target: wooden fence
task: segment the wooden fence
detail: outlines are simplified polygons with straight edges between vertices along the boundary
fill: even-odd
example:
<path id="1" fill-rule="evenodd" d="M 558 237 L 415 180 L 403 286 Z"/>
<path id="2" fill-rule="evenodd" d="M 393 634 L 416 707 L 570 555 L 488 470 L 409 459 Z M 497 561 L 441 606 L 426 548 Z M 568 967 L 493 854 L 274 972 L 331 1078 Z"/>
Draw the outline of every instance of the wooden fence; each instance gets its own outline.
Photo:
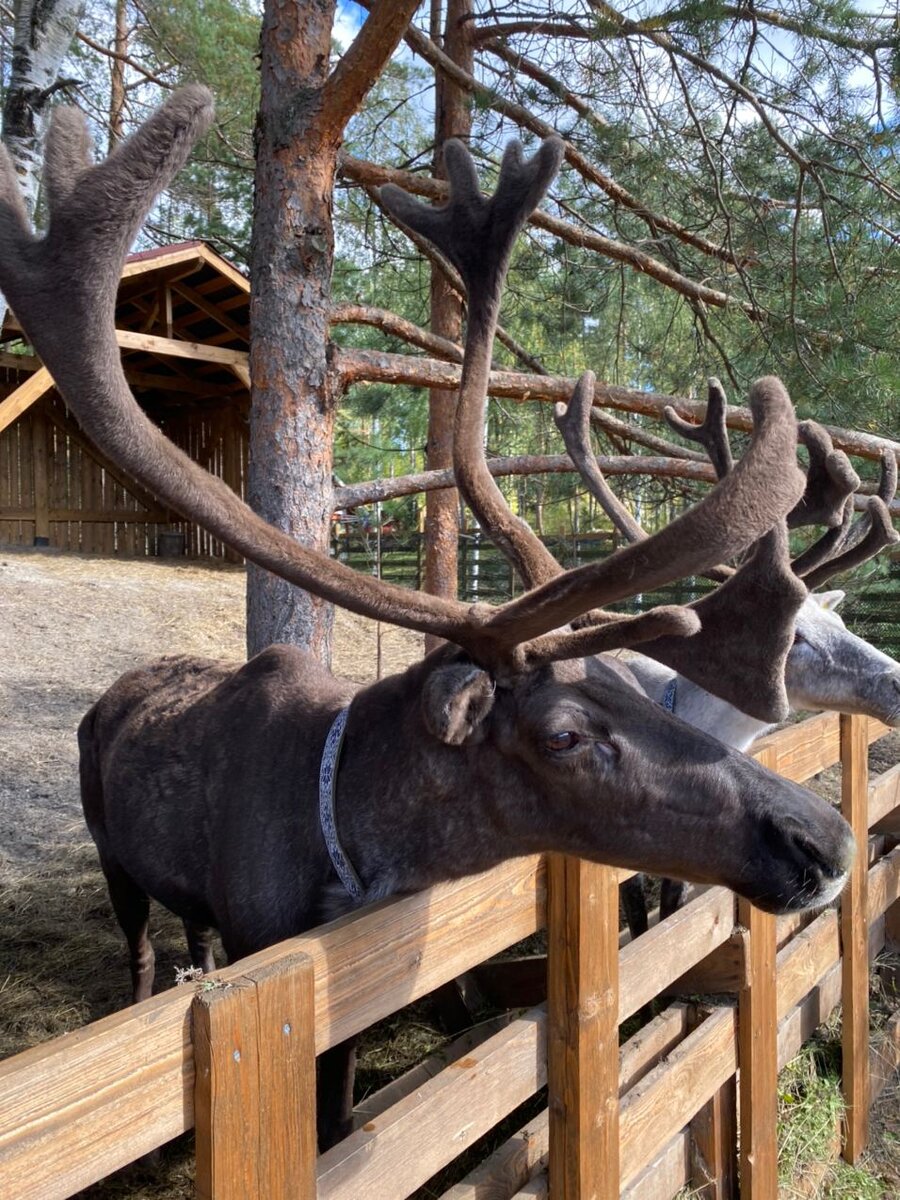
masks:
<path id="1" fill-rule="evenodd" d="M 888 730 L 864 718 L 825 714 L 762 740 L 755 757 L 799 783 L 838 761 L 842 764 L 844 812 L 857 832 L 859 857 L 840 910 L 772 919 L 718 887 L 702 890 L 682 910 L 635 941 L 621 941 L 618 928 L 618 886 L 623 873 L 577 860 L 520 858 L 487 873 L 374 906 L 257 954 L 197 984 L 180 987 L 0 1063 L 0 1195 L 10 1200 L 64 1198 L 193 1126 L 196 1130 L 197 1195 L 218 1199 L 375 1200 L 408 1196 L 547 1083 L 548 1107 L 443 1194 L 443 1200 L 526 1197 L 668 1200 L 687 1182 L 706 1185 L 707 1197 L 737 1196 L 737 1170 L 742 1200 L 773 1200 L 777 1192 L 776 1073 L 842 999 L 844 1088 L 848 1107 L 843 1153 L 854 1160 L 865 1146 L 869 1106 L 900 1059 L 900 1012 L 889 1021 L 876 1053 L 869 1046 L 868 975 L 873 954 L 900 941 L 900 854 L 891 837 L 900 827 L 900 764 L 869 782 L 866 747 Z M 549 1001 L 489 1026 L 485 1041 L 469 1041 L 451 1062 L 414 1071 L 361 1105 L 359 1128 L 326 1155 L 315 1157 L 315 1056 L 541 928 L 547 922 Z M 719 994 L 715 1006 L 673 1002 L 620 1046 L 620 1024 L 656 997 L 683 991 Z"/>

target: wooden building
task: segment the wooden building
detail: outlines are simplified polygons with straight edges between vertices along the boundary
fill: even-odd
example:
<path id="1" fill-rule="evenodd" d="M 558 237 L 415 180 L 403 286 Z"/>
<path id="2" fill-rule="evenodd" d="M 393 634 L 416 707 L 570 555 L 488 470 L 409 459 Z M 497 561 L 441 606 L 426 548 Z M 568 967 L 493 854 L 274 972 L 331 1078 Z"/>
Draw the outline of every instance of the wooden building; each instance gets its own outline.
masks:
<path id="1" fill-rule="evenodd" d="M 249 395 L 249 280 L 202 242 L 187 242 L 135 254 L 126 262 L 118 294 L 116 323 L 126 376 L 141 406 L 175 443 L 206 469 L 224 479 L 243 496 L 247 462 Z M 139 556 L 183 550 L 192 556 L 235 557 L 204 530 L 172 513 L 93 448 L 55 390 L 52 378 L 24 342 L 13 314 L 8 314 L 0 338 L 0 546 L 44 545 L 77 552 Z"/>

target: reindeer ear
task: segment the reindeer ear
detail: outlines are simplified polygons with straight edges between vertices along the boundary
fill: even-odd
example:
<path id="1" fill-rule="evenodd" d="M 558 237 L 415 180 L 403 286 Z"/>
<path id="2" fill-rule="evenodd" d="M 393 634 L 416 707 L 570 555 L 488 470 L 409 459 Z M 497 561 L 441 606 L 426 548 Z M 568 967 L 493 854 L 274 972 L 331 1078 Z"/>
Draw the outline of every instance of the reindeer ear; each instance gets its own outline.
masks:
<path id="1" fill-rule="evenodd" d="M 845 599 L 846 593 L 841 590 L 833 590 L 828 592 L 816 593 L 810 593 L 811 597 L 824 611 L 835 611 Z"/>
<path id="2" fill-rule="evenodd" d="M 422 699 L 423 716 L 427 727 L 434 736 L 448 745 L 462 745 L 473 733 L 492 709 L 494 701 L 494 682 L 486 672 L 470 664 L 458 663 L 437 668 L 429 677 L 423 690 Z"/>

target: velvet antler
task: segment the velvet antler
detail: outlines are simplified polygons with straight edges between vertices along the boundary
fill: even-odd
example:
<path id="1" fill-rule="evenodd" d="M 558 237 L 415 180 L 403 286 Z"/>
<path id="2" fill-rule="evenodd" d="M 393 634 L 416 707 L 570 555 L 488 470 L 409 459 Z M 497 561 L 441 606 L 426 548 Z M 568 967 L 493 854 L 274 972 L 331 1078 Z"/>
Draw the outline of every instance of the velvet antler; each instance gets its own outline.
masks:
<path id="1" fill-rule="evenodd" d="M 707 407 L 703 422 L 697 425 L 679 416 L 672 406 L 666 406 L 664 410 L 665 419 L 673 430 L 686 439 L 702 444 L 714 468 L 718 479 L 724 478 L 733 468 L 733 460 L 726 426 L 727 400 L 720 381 L 715 377 L 709 377 Z"/>
<path id="2" fill-rule="evenodd" d="M 177 93 L 103 163 L 90 167 L 84 123 L 77 113 L 57 109 L 49 138 L 49 229 L 40 240 L 29 231 L 12 163 L 0 152 L 0 285 L 27 334 L 86 433 L 104 453 L 165 502 L 264 568 L 351 610 L 455 641 L 486 667 L 526 660 L 541 649 L 527 645 L 590 609 L 703 570 L 751 545 L 797 502 L 803 480 L 793 464 L 794 419 L 789 400 L 777 380 L 759 381 L 750 395 L 757 422 L 750 447 L 736 470 L 696 507 L 658 535 L 600 562 L 555 578 L 495 610 L 416 593 L 358 573 L 299 544 L 255 515 L 222 481 L 210 476 L 169 442 L 145 416 L 128 388 L 121 366 L 114 321 L 117 284 L 130 242 L 159 190 L 169 182 L 210 120 L 212 100 L 204 88 L 189 88 Z M 559 147 L 552 141 L 529 161 L 516 146 L 505 155 L 497 196 L 487 201 L 477 194 L 477 181 L 463 147 L 457 149 L 448 212 L 413 209 L 402 199 L 398 206 L 407 221 L 432 233 L 469 282 L 483 280 L 483 299 L 471 305 L 458 430 L 460 465 L 472 464 L 471 490 L 481 486 L 473 443 L 480 443 L 491 337 L 504 275 L 515 234 L 546 187 L 559 161 Z M 685 631 L 685 618 L 675 616 L 669 631 Z"/>
<path id="3" fill-rule="evenodd" d="M 794 620 L 807 590 L 793 575 L 788 557 L 786 532 L 783 521 L 759 542 L 751 559 L 737 572 L 723 572 L 725 583 L 688 608 L 700 621 L 700 631 L 688 640 L 663 634 L 640 645 L 641 651 L 675 669 L 712 693 L 761 720 L 783 720 L 789 709 L 784 683 L 784 664 L 793 639 Z M 590 439 L 589 417 L 594 377 L 588 372 L 579 382 L 568 406 L 557 404 L 556 419 L 571 457 L 596 499 L 621 533 L 631 541 L 643 541 L 647 535 L 610 489 L 595 457 Z M 717 380 L 709 381 L 713 413 L 699 426 L 690 426 L 705 447 L 713 447 L 720 464 L 731 460 L 723 448 L 725 397 Z"/>

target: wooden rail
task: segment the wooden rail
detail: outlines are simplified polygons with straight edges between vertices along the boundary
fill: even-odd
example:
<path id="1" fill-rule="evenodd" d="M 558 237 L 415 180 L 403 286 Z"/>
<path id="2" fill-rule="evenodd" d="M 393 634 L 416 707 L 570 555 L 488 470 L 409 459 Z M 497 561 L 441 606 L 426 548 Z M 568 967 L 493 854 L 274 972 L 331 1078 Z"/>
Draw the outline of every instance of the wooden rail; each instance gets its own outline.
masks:
<path id="1" fill-rule="evenodd" d="M 900 827 L 900 765 L 867 782 L 865 747 L 888 730 L 862 718 L 824 715 L 764 738 L 756 757 L 798 782 L 839 761 L 843 763 L 844 809 L 857 831 L 860 854 L 841 911 L 775 921 L 718 888 L 702 889 L 682 910 L 635 941 L 619 945 L 616 909 L 621 872 L 564 859 L 551 863 L 548 905 L 543 860 L 523 859 L 421 894 L 385 902 L 245 959 L 196 986 L 178 988 L 0 1063 L 0 1194 L 19 1200 L 64 1198 L 196 1124 L 197 1194 L 216 1199 L 287 1196 L 383 1200 L 410 1194 L 549 1080 L 550 1107 L 447 1192 L 445 1200 L 508 1196 L 547 1194 L 547 1163 L 554 1196 L 668 1200 L 685 1182 L 705 1181 L 717 1200 L 736 1195 L 736 1081 L 741 1092 L 741 1197 L 775 1200 L 775 1072 L 841 999 L 845 1010 L 845 1092 L 849 1106 L 845 1154 L 853 1159 L 864 1148 L 870 1099 L 900 1056 L 900 1016 L 870 1078 L 867 1020 L 868 963 L 875 952 L 900 940 L 900 849 L 885 849 L 884 831 Z M 549 1002 L 511 1021 L 431 1076 L 394 1084 L 383 1105 L 371 1098 L 363 1126 L 318 1161 L 313 1154 L 314 1056 L 537 930 L 547 921 L 551 954 Z M 619 1024 L 683 979 L 735 994 L 710 1011 L 671 1005 L 619 1048 Z"/>

